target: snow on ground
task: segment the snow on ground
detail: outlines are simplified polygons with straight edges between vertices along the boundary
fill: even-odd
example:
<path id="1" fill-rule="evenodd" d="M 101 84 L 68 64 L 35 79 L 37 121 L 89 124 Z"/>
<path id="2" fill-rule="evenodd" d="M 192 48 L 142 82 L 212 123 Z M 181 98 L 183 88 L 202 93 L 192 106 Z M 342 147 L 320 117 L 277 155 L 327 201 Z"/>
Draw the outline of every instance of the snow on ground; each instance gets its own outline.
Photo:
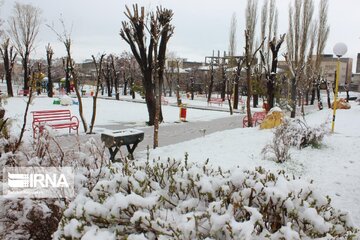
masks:
<path id="1" fill-rule="evenodd" d="M 148 114 L 146 104 L 142 103 L 136 103 L 124 101 L 118 101 L 99 98 L 97 102 L 97 108 L 95 126 L 100 125 L 110 125 L 120 123 L 131 123 L 134 125 L 143 127 L 148 119 Z M 30 112 L 38 110 L 61 109 L 70 109 L 72 114 L 76 116 L 80 119 L 79 114 L 79 106 L 74 104 L 69 106 L 55 105 L 52 103 L 56 98 L 50 98 L 43 96 L 34 98 L 30 106 L 27 122 L 27 129 L 26 136 L 31 136 L 31 122 L 32 120 Z M 3 108 L 7 109 L 6 116 L 12 119 L 15 119 L 13 125 L 16 130 L 20 131 L 23 121 L 24 111 L 27 98 L 21 97 L 8 98 L 6 103 Z M 199 110 L 195 109 L 187 109 L 187 121 L 204 121 L 229 116 L 230 113 Z M 165 123 L 173 123 L 179 120 L 179 108 L 165 105 L 162 109 Z M 92 115 L 92 107 L 93 101 L 91 97 L 82 98 L 85 119 L 89 126 Z M 80 132 L 82 132 L 82 127 L 80 123 Z M 66 133 L 66 129 L 61 132 Z"/>
<path id="2" fill-rule="evenodd" d="M 252 169 L 260 165 L 268 169 L 284 169 L 288 172 L 307 179 L 313 179 L 321 192 L 331 197 L 335 207 L 349 211 L 356 225 L 360 227 L 360 190 L 358 186 L 360 182 L 360 160 L 359 156 L 360 142 L 360 105 L 352 102 L 352 108 L 348 110 L 338 110 L 336 116 L 335 133 L 325 137 L 324 146 L 320 149 L 314 149 L 308 148 L 301 150 L 292 149 L 292 160 L 281 165 L 261 158 L 261 151 L 265 144 L 269 142 L 272 137 L 272 130 L 261 130 L 257 128 L 245 129 L 241 128 L 219 132 L 189 141 L 159 148 L 151 151 L 151 159 L 159 156 L 164 159 L 168 157 L 180 159 L 184 157 L 186 151 L 189 155 L 189 161 L 204 161 L 208 158 L 213 165 L 227 169 L 238 166 L 244 169 Z M 97 111 L 96 125 L 103 125 L 121 123 L 136 123 L 140 126 L 144 126 L 148 116 L 145 104 L 122 101 L 99 99 Z M 22 97 L 10 98 L 5 106 L 7 110 L 7 117 L 15 118 L 14 129 L 19 131 L 22 123 L 25 101 Z M 70 109 L 72 113 L 78 116 L 78 105 L 67 106 L 53 105 L 53 99 L 45 97 L 36 97 L 29 111 L 49 109 Z M 209 111 L 188 109 L 187 121 L 209 120 L 229 116 L 226 112 Z M 332 116 L 332 111 L 326 108 L 322 111 L 316 111 L 305 118 L 310 125 L 318 125 L 328 120 L 329 130 L 331 125 L 330 120 Z M 179 120 L 179 108 L 171 106 L 163 106 L 163 110 L 165 121 L 170 124 Z M 83 98 L 85 117 L 89 123 L 92 111 L 92 98 Z M 206 106 L 206 101 L 202 100 L 191 101 L 184 98 L 184 102 Z M 26 135 L 30 140 L 31 132 L 31 115 L 29 115 Z M 172 98 L 167 98 L 171 103 L 177 101 Z M 146 157 L 145 151 L 140 156 Z"/>
<path id="3" fill-rule="evenodd" d="M 208 158 L 213 165 L 228 169 L 238 166 L 244 169 L 255 169 L 253 168 L 260 165 L 268 169 L 284 169 L 288 172 L 309 180 L 314 180 L 319 189 L 324 195 L 328 195 L 332 198 L 334 206 L 343 210 L 350 212 L 355 224 L 360 227 L 360 189 L 358 186 L 360 182 L 360 160 L 359 156 L 360 144 L 360 105 L 353 103 L 351 110 L 338 110 L 336 116 L 335 133 L 325 137 L 324 144 L 321 149 L 306 148 L 301 150 L 292 149 L 292 159 L 284 164 L 278 164 L 272 161 L 262 159 L 261 151 L 265 144 L 269 142 L 272 137 L 272 130 L 259 130 L 258 128 L 229 130 L 212 134 L 207 136 L 189 141 L 152 150 L 150 156 L 155 159 L 159 156 L 163 158 L 171 157 L 178 159 L 184 158 L 185 152 L 189 154 L 189 161 L 204 161 Z M 317 111 L 305 117 L 309 125 L 319 125 L 327 120 L 329 121 L 329 130 L 331 126 L 330 120 L 332 116 L 332 111 L 327 108 L 322 111 Z"/>

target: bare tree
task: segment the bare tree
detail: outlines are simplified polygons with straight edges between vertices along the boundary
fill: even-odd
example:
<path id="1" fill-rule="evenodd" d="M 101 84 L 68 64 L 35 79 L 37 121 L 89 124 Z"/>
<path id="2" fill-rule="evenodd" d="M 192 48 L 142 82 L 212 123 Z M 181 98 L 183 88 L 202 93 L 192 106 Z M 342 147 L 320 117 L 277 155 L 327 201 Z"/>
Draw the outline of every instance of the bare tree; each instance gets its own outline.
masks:
<path id="1" fill-rule="evenodd" d="M 47 85 L 47 89 L 48 97 L 53 97 L 53 88 L 52 71 L 52 61 L 53 55 L 54 53 L 52 48 L 50 44 L 50 43 L 45 47 L 46 51 L 47 67 L 48 82 Z"/>
<path id="2" fill-rule="evenodd" d="M 239 84 L 241 68 L 241 59 L 235 57 L 236 53 L 236 48 L 237 48 L 236 44 L 237 32 L 237 20 L 236 15 L 234 12 L 231 19 L 230 27 L 229 42 L 229 67 L 231 68 L 236 67 L 236 70 L 233 75 L 234 100 L 233 105 L 233 109 L 238 109 L 239 97 Z M 228 82 L 228 90 L 230 97 L 232 94 L 232 83 Z M 231 96 L 229 99 L 228 97 L 230 112 L 232 112 L 231 103 Z M 229 81 L 232 80 L 232 78 L 229 78 Z"/>
<path id="3" fill-rule="evenodd" d="M 110 55 L 104 62 L 104 68 L 102 70 L 102 74 L 105 81 L 106 86 L 107 90 L 107 93 L 108 97 L 112 97 L 113 80 L 112 78 L 111 69 L 111 65 L 110 60 L 111 62 Z"/>
<path id="4" fill-rule="evenodd" d="M 117 70 L 117 65 L 116 67 L 118 60 L 119 59 L 112 54 L 110 55 L 111 73 L 111 77 L 112 81 L 114 84 L 115 92 L 115 96 L 116 100 L 118 100 L 120 99 L 119 86 L 120 75 L 120 71 Z"/>
<path id="5" fill-rule="evenodd" d="M 285 56 L 291 75 L 290 83 L 291 87 L 291 98 L 290 102 L 291 110 L 291 118 L 294 118 L 296 114 L 296 103 L 298 92 L 298 85 L 304 76 L 304 71 L 305 67 L 307 50 L 309 42 L 310 27 L 313 15 L 314 8 L 312 0 L 295 0 L 294 6 L 289 6 L 289 28 L 287 37 L 286 41 L 287 41 L 288 52 Z"/>
<path id="6" fill-rule="evenodd" d="M 246 10 L 246 20 L 245 41 L 245 48 L 244 61 L 246 73 L 247 91 L 247 99 L 246 103 L 247 111 L 248 123 L 248 127 L 252 127 L 252 118 L 250 106 L 250 101 L 252 93 L 252 68 L 254 64 L 255 57 L 257 53 L 261 48 L 264 42 L 264 39 L 256 50 L 254 48 L 255 31 L 257 15 L 257 0 L 248 0 Z"/>
<path id="7" fill-rule="evenodd" d="M 102 70 L 103 60 L 105 56 L 105 54 L 102 54 L 99 59 L 98 62 L 96 59 L 94 55 L 92 55 L 93 62 L 95 66 L 96 72 L 96 86 L 95 93 L 93 97 L 93 110 L 92 115 L 90 128 L 88 133 L 91 134 L 92 134 L 93 128 L 95 123 L 97 107 L 97 99 L 99 91 L 101 80 L 102 82 Z"/>
<path id="8" fill-rule="evenodd" d="M 319 103 L 320 101 L 320 86 L 322 77 L 324 73 L 320 66 L 322 60 L 322 56 L 330 30 L 330 28 L 327 22 L 328 6 L 328 0 L 321 0 L 319 8 L 319 17 L 317 25 L 318 26 L 317 30 L 316 49 L 316 56 L 314 69 L 316 70 L 315 75 L 316 73 L 316 77 L 314 85 L 314 90 L 316 89 Z M 311 104 L 315 103 L 314 102 L 315 96 L 315 91 L 313 91 L 312 99 L 311 100 Z M 328 107 L 331 108 L 330 104 Z"/>
<path id="9" fill-rule="evenodd" d="M 210 69 L 210 81 L 208 91 L 208 97 L 207 101 L 210 102 L 213 89 L 214 81 L 215 71 L 214 66 L 215 62 L 214 61 L 215 57 L 214 54 L 214 50 L 211 58 L 210 56 L 211 61 L 210 59 L 209 71 Z"/>
<path id="10" fill-rule="evenodd" d="M 8 21 L 9 25 L 9 35 L 18 53 L 22 59 L 22 63 L 24 74 L 23 73 L 24 81 L 24 90 L 29 90 L 29 75 L 28 68 L 31 53 L 34 49 L 35 40 L 38 34 L 41 21 L 41 10 L 29 4 L 23 4 L 15 2 L 13 13 L 10 17 Z M 26 95 L 28 91 L 24 91 L 24 95 Z"/>
<path id="11" fill-rule="evenodd" d="M 177 68 L 178 59 L 175 52 L 168 52 L 167 55 L 167 67 L 165 70 L 165 77 L 169 91 L 169 96 L 171 97 L 172 95 L 174 83 L 174 79 L 176 74 Z M 165 92 L 164 90 L 164 94 L 165 96 Z"/>
<path id="12" fill-rule="evenodd" d="M 261 66 L 265 69 L 265 73 L 267 93 L 267 101 L 269 105 L 269 109 L 274 107 L 277 79 L 278 56 L 281 46 L 285 39 L 285 34 L 281 35 L 278 39 L 276 35 L 277 33 L 278 12 L 277 12 L 275 0 L 271 0 L 269 6 L 267 1 L 265 1 L 262 9 L 261 24 L 261 35 L 263 39 L 268 38 L 268 44 L 263 46 L 260 52 L 261 56 Z M 267 25 L 267 31 L 265 30 Z"/>
<path id="13" fill-rule="evenodd" d="M 73 79 L 75 91 L 78 100 L 79 106 L 79 113 L 83 126 L 85 134 L 86 133 L 88 129 L 87 123 L 83 113 L 83 107 L 82 100 L 80 92 L 78 88 L 78 73 L 75 67 L 75 63 L 72 58 L 71 53 L 71 46 L 72 42 L 71 39 L 71 35 L 66 29 L 63 19 L 59 19 L 63 29 L 63 33 L 60 33 L 55 30 L 53 26 L 47 25 L 57 36 L 59 41 L 63 43 L 65 47 L 67 55 L 66 58 L 66 63 L 68 63 L 67 68 L 71 73 Z"/>
<path id="14" fill-rule="evenodd" d="M 17 54 L 12 50 L 14 50 L 13 46 L 10 46 L 10 39 L 8 38 L 3 41 L 0 47 L 0 52 L 3 59 L 4 65 L 5 75 L 7 87 L 7 91 L 8 97 L 12 97 L 14 96 L 13 92 L 12 83 L 12 74 Z"/>
<path id="15" fill-rule="evenodd" d="M 174 27 L 170 23 L 172 19 L 173 13 L 171 10 L 158 7 L 156 13 L 157 14 L 151 13 L 150 27 L 146 25 L 145 10 L 142 6 L 139 13 L 138 5 L 133 5 L 133 14 L 127 6 L 125 14 L 129 21 L 123 21 L 120 35 L 129 45 L 133 54 L 139 65 L 143 76 L 143 84 L 145 91 L 145 98 L 149 115 L 149 125 L 154 125 L 157 109 L 155 96 L 160 100 L 160 96 L 156 96 L 155 79 L 160 80 L 159 89 L 162 86 L 166 46 L 168 41 L 172 35 Z M 161 109 L 160 106 L 159 113 L 159 122 L 163 120 Z M 146 34 L 146 30 L 148 30 L 150 35 L 149 38 L 150 38 L 148 46 L 146 41 L 148 34 Z M 154 79 L 154 70 L 157 71 L 158 76 Z M 156 62 L 158 65 L 158 69 L 154 67 Z M 154 53 L 158 53 L 156 57 L 154 57 Z"/>

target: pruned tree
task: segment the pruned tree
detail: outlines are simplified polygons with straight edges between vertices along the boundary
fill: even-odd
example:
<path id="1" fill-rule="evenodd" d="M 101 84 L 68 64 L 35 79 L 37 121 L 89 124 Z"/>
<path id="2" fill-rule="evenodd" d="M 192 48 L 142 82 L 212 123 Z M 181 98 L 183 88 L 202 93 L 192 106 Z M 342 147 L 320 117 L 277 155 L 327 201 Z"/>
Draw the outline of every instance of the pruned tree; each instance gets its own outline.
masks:
<path id="1" fill-rule="evenodd" d="M 112 82 L 114 83 L 115 92 L 115 96 L 116 100 L 120 100 L 119 86 L 120 76 L 120 71 L 117 70 L 117 66 L 118 58 L 111 54 L 110 57 L 111 75 Z"/>
<path id="2" fill-rule="evenodd" d="M 54 52 L 49 42 L 48 45 L 45 47 L 46 51 L 47 69 L 47 75 L 48 79 L 47 88 L 48 97 L 53 97 L 53 88 L 52 71 L 52 60 Z"/>
<path id="3" fill-rule="evenodd" d="M 214 61 L 215 57 L 214 54 L 214 50 L 211 58 L 210 56 L 211 61 L 210 59 L 210 63 L 209 65 L 210 75 L 210 81 L 208 89 L 208 96 L 207 101 L 210 102 L 213 89 L 214 81 L 215 71 L 214 67 L 215 63 Z"/>
<path id="4" fill-rule="evenodd" d="M 244 33 L 245 37 L 245 43 L 244 64 L 246 73 L 247 93 L 247 98 L 246 103 L 248 122 L 248 127 L 252 127 L 252 118 L 250 106 L 250 101 L 252 94 L 252 69 L 254 65 L 255 57 L 257 53 L 261 48 L 264 42 L 264 38 L 258 48 L 254 50 L 255 31 L 257 15 L 257 0 L 248 0 L 247 3 L 246 11 L 245 15 L 246 19 L 246 28 Z"/>
<path id="5" fill-rule="evenodd" d="M 223 101 L 225 101 L 226 90 L 227 82 L 227 74 L 226 76 L 227 65 L 225 61 L 226 61 L 226 52 L 224 52 L 224 54 L 222 58 L 219 58 L 219 63 L 221 78 L 221 89 L 220 96 Z"/>
<path id="6" fill-rule="evenodd" d="M 105 56 L 103 53 L 97 61 L 94 55 L 92 55 L 93 62 L 95 66 L 96 74 L 96 84 L 95 93 L 93 97 L 93 108 L 91 122 L 88 134 L 92 134 L 93 128 L 95 123 L 97 107 L 97 100 L 101 82 L 102 82 L 102 70 L 103 60 Z"/>
<path id="7" fill-rule="evenodd" d="M 234 109 L 238 109 L 239 101 L 239 84 L 240 80 L 241 72 L 243 65 L 244 58 L 238 58 L 236 62 L 236 70 L 234 76 L 234 100 L 233 107 Z"/>
<path id="8" fill-rule="evenodd" d="M 67 68 L 70 72 L 74 83 L 74 87 L 78 102 L 79 108 L 79 115 L 81 119 L 85 133 L 87 132 L 88 128 L 85 117 L 84 117 L 82 100 L 80 92 L 78 86 L 78 73 L 75 67 L 75 63 L 71 55 L 71 45 L 72 47 L 71 33 L 67 31 L 63 19 L 59 19 L 63 29 L 62 33 L 57 32 L 53 26 L 47 25 L 57 36 L 59 41 L 63 43 L 65 47 L 67 56 L 66 57 L 66 63 L 68 63 L 68 68 Z"/>
<path id="9" fill-rule="evenodd" d="M 175 52 L 171 52 L 167 53 L 167 67 L 165 70 L 165 77 L 169 91 L 169 97 L 172 97 L 173 88 L 175 80 L 175 76 L 177 72 L 177 67 L 179 59 L 177 57 Z M 164 90 L 164 94 L 165 96 L 165 92 Z"/>
<path id="10" fill-rule="evenodd" d="M 298 86 L 304 77 L 306 60 L 307 49 L 309 45 L 309 34 L 311 33 L 310 28 L 312 20 L 314 8 L 312 0 L 295 0 L 294 6 L 289 5 L 289 28 L 286 40 L 288 51 L 286 55 L 285 53 L 285 58 L 289 68 L 291 76 L 290 82 L 291 90 L 290 88 L 291 96 L 290 102 L 291 110 L 291 118 L 295 118 L 296 112 L 296 102 L 298 94 Z"/>
<path id="11" fill-rule="evenodd" d="M 236 13 L 233 13 L 231 20 L 230 26 L 229 41 L 229 67 L 231 68 L 236 67 L 236 70 L 233 75 L 233 78 L 229 78 L 228 86 L 228 90 L 230 97 L 232 94 L 232 83 L 229 81 L 233 80 L 234 90 L 234 99 L 233 106 L 231 106 L 231 96 L 229 99 L 228 97 L 230 112 L 232 112 L 232 108 L 234 109 L 238 109 L 239 97 L 239 84 L 241 68 L 241 59 L 239 58 L 235 58 L 237 46 L 236 44 L 237 32 L 237 22 Z"/>
<path id="12" fill-rule="evenodd" d="M 14 47 L 10 45 L 10 39 L 6 38 L 3 42 L 0 47 L 0 51 L 3 61 L 4 65 L 5 75 L 7 87 L 7 93 L 8 97 L 12 97 L 14 96 L 13 92 L 12 81 L 12 77 L 13 69 L 15 62 L 17 54 L 13 51 Z"/>
<path id="13" fill-rule="evenodd" d="M 161 106 L 161 90 L 159 96 L 156 95 L 156 80 L 160 81 L 159 88 L 162 86 L 165 60 L 166 47 L 168 41 L 172 35 L 174 27 L 171 24 L 173 14 L 172 10 L 158 7 L 156 13 L 152 13 L 150 16 L 150 26 L 146 26 L 145 11 L 144 7 L 141 7 L 140 12 L 138 5 L 133 5 L 133 13 L 126 5 L 126 10 L 125 14 L 129 21 L 123 21 L 120 35 L 129 45 L 133 54 L 139 65 L 143 76 L 143 84 L 145 92 L 145 96 L 149 117 L 148 125 L 154 125 L 156 114 L 156 96 Z M 161 109 L 161 107 L 159 109 L 159 122 L 163 120 Z M 154 73 L 157 73 L 157 77 L 154 79 Z M 149 38 L 148 45 L 147 44 L 147 38 Z M 158 68 L 154 68 L 156 63 Z"/>
<path id="14" fill-rule="evenodd" d="M 161 107 L 161 98 L 162 88 L 164 80 L 164 71 L 166 55 L 166 50 L 167 44 L 169 40 L 173 33 L 174 27 L 170 23 L 172 19 L 173 14 L 172 10 L 164 9 L 161 6 L 157 8 L 156 14 L 151 14 L 150 32 L 152 37 L 154 40 L 154 56 L 155 62 L 154 75 L 156 103 L 155 113 L 154 130 L 154 141 L 153 148 L 158 147 L 158 136 L 159 124 L 162 120 Z"/>
<path id="15" fill-rule="evenodd" d="M 329 34 L 330 30 L 330 28 L 327 21 L 328 9 L 328 0 L 321 0 L 319 7 L 319 18 L 317 22 L 316 46 L 316 55 L 314 68 L 315 70 L 315 80 L 313 84 L 313 89 L 312 93 L 311 104 L 314 104 L 315 96 L 315 90 L 319 103 L 320 101 L 320 88 L 321 80 L 323 76 L 323 69 L 321 69 L 322 54 L 323 54 Z M 331 108 L 330 104 L 328 107 Z"/>
<path id="16" fill-rule="evenodd" d="M 318 56 L 314 56 L 314 52 L 316 41 L 317 31 L 316 33 L 317 28 L 315 25 L 311 25 L 310 29 L 309 38 L 309 43 L 307 58 L 304 69 L 304 76 L 302 80 L 299 84 L 298 86 L 300 95 L 298 96 L 299 98 L 298 104 L 301 108 L 301 112 L 303 115 L 305 114 L 304 109 L 304 103 L 308 104 L 308 100 L 310 91 L 313 89 L 315 90 L 316 86 L 315 87 L 316 83 L 317 73 L 316 75 L 317 70 L 313 67 L 315 67 L 315 60 Z M 320 96 L 318 96 L 318 99 L 320 99 Z"/>
<path id="17" fill-rule="evenodd" d="M 105 81 L 105 83 L 107 91 L 107 95 L 108 97 L 112 97 L 113 82 L 111 68 L 111 58 L 109 55 L 106 60 L 105 58 L 104 65 L 104 66 L 102 70 L 102 74 Z"/>
<path id="18" fill-rule="evenodd" d="M 265 70 L 265 74 L 267 94 L 267 101 L 269 105 L 269 109 L 273 108 L 275 103 L 275 97 L 277 81 L 277 73 L 279 52 L 282 45 L 285 39 L 285 34 L 281 35 L 278 39 L 277 35 L 278 17 L 278 13 L 276 8 L 276 4 L 275 0 L 271 0 L 269 5 L 267 0 L 262 7 L 261 24 L 261 33 L 262 39 L 268 39 L 268 45 L 264 44 L 260 52 L 261 58 L 261 67 Z"/>
<path id="19" fill-rule="evenodd" d="M 38 35 L 41 22 L 41 10 L 38 8 L 30 4 L 22 4 L 18 2 L 15 2 L 13 12 L 8 21 L 9 27 L 8 31 L 10 38 L 13 43 L 15 48 L 22 59 L 22 63 L 24 74 L 23 73 L 24 83 L 24 90 L 29 90 L 29 67 L 30 55 L 33 51 L 35 46 L 34 46 L 37 35 Z M 24 91 L 24 95 L 26 95 L 28 91 Z"/>

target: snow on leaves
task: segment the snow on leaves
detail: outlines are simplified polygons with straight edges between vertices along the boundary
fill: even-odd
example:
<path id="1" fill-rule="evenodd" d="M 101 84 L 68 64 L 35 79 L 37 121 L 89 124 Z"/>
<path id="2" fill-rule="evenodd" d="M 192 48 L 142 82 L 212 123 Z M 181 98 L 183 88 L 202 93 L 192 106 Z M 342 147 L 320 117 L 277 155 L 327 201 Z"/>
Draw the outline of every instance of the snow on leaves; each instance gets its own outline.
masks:
<path id="1" fill-rule="evenodd" d="M 220 169 L 214 170 L 207 162 L 201 165 L 197 164 L 190 164 L 186 161 L 169 160 L 163 161 L 133 161 L 123 165 L 118 163 L 102 167 L 103 178 L 98 181 L 91 191 L 85 188 L 81 190 L 65 211 L 54 238 L 97 239 L 101 236 L 107 239 L 220 239 L 278 239 L 282 238 L 289 239 L 332 237 L 351 237 L 357 231 L 353 226 L 347 214 L 333 208 L 330 204 L 330 199 L 317 193 L 314 186 L 310 183 L 303 180 L 288 177 L 283 171 L 277 172 L 267 171 L 260 167 L 253 171 L 236 169 L 225 172 Z"/>

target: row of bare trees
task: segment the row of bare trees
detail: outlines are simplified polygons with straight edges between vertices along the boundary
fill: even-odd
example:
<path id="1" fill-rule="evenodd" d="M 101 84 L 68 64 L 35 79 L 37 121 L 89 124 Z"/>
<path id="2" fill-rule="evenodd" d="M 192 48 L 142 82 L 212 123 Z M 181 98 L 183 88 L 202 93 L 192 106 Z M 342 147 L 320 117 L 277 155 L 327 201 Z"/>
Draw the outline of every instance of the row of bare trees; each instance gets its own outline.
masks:
<path id="1" fill-rule="evenodd" d="M 275 103 L 275 98 L 279 98 L 280 90 L 287 87 L 283 85 L 284 81 L 279 81 L 278 66 L 279 58 L 282 54 L 286 61 L 288 70 L 284 73 L 290 87 L 290 95 L 289 104 L 291 107 L 291 117 L 295 117 L 297 100 L 302 104 L 309 99 L 309 94 L 311 94 L 311 104 L 314 104 L 315 92 L 320 102 L 319 91 L 320 81 L 324 73 L 320 66 L 321 59 L 329 32 L 329 27 L 327 22 L 328 0 L 321 0 L 319 4 L 319 18 L 314 20 L 314 5 L 313 0 L 295 0 L 293 4 L 289 6 L 289 28 L 288 32 L 280 35 L 277 34 L 278 18 L 278 14 L 275 0 L 265 1 L 261 9 L 261 17 L 260 34 L 256 34 L 255 30 L 257 21 L 257 0 L 248 0 L 245 13 L 244 48 L 243 57 L 236 59 L 231 66 L 237 65 L 236 71 L 230 79 L 234 85 L 234 102 L 233 107 L 237 110 L 238 88 L 238 84 L 241 70 L 244 69 L 245 73 L 245 83 L 247 95 L 247 100 L 246 104 L 249 121 L 249 126 L 251 126 L 250 98 L 252 98 L 254 108 L 258 103 L 258 94 L 264 95 L 270 108 L 274 107 Z M 236 17 L 232 16 L 230 28 L 229 53 L 230 56 L 235 56 Z M 281 49 L 284 43 L 286 43 L 286 49 Z M 260 35 L 260 41 L 255 37 Z M 210 62 L 210 72 L 213 66 Z M 266 91 L 261 90 L 263 85 Z M 287 95 L 282 97 L 287 99 Z"/>

